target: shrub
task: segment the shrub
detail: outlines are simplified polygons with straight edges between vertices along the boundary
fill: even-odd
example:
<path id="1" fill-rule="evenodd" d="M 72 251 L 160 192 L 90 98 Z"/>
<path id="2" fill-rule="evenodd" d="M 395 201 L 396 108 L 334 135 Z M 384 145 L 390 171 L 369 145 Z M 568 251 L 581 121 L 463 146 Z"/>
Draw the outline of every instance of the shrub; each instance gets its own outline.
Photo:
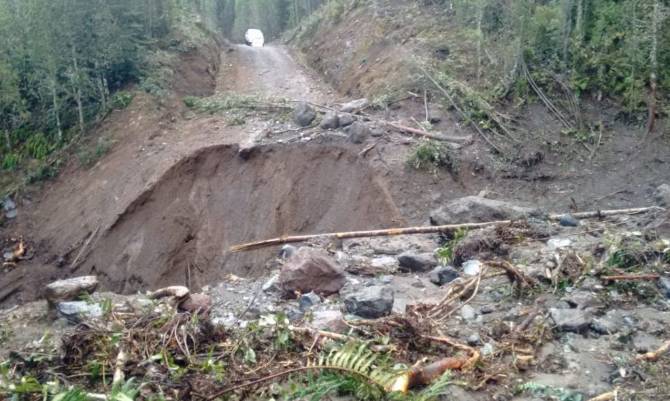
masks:
<path id="1" fill-rule="evenodd" d="M 407 162 L 409 166 L 418 170 L 423 170 L 431 172 L 433 174 L 437 174 L 440 169 L 444 169 L 453 174 L 457 173 L 458 167 L 457 158 L 451 149 L 443 144 L 435 141 L 426 141 L 419 145 L 410 156 Z"/>

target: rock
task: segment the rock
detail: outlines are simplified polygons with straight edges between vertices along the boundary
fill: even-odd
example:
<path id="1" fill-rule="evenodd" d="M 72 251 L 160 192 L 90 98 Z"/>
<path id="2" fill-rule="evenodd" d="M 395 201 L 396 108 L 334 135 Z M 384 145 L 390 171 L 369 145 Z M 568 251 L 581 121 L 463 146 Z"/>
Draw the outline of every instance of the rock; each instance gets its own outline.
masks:
<path id="1" fill-rule="evenodd" d="M 90 303 L 83 301 L 71 301 L 67 302 L 61 302 L 56 305 L 56 309 L 59 315 L 63 317 L 70 322 L 75 323 L 79 323 L 83 321 L 102 317 L 103 313 L 101 306 L 96 303 Z"/>
<path id="2" fill-rule="evenodd" d="M 481 262 L 478 260 L 470 260 L 465 262 L 462 266 L 464 275 L 469 276 L 476 276 L 480 274 L 481 270 Z"/>
<path id="3" fill-rule="evenodd" d="M 526 218 L 532 215 L 540 214 L 537 210 L 529 207 L 521 206 L 504 201 L 487 199 L 479 196 L 470 196 L 453 200 L 446 205 L 431 212 L 430 216 L 430 220 L 433 225 L 440 225 L 470 222 L 483 222 L 501 220 Z"/>
<path id="4" fill-rule="evenodd" d="M 362 98 L 360 99 L 354 100 L 347 103 L 342 104 L 341 108 L 339 109 L 344 113 L 350 113 L 358 111 L 365 108 L 369 105 L 369 102 L 367 98 Z"/>
<path id="5" fill-rule="evenodd" d="M 284 308 L 284 312 L 287 318 L 290 322 L 294 322 L 303 319 L 304 315 L 304 311 L 292 305 L 289 305 Z"/>
<path id="6" fill-rule="evenodd" d="M 313 292 L 322 296 L 327 296 L 339 292 L 346 282 L 344 274 L 341 268 L 325 253 L 319 250 L 304 247 L 299 249 L 294 255 L 290 257 L 282 268 L 279 277 L 279 286 L 286 295 L 294 297 L 297 292 L 302 294 Z"/>
<path id="7" fill-rule="evenodd" d="M 569 239 L 557 238 L 553 238 L 548 240 L 547 245 L 550 250 L 555 250 L 568 247 L 572 245 L 572 241 Z"/>
<path id="8" fill-rule="evenodd" d="M 392 271 L 398 268 L 398 262 L 396 258 L 391 256 L 382 256 L 380 257 L 374 258 L 370 260 L 370 266 L 374 268 L 387 270 L 388 271 Z"/>
<path id="9" fill-rule="evenodd" d="M 550 308 L 549 311 L 552 319 L 556 325 L 556 327 L 559 331 L 581 333 L 587 330 L 590 324 L 591 318 L 590 312 L 585 310 L 571 309 L 564 309 Z"/>
<path id="10" fill-rule="evenodd" d="M 7 197 L 2 201 L 2 205 L 3 211 L 8 212 L 16 209 L 17 208 L 16 204 L 11 198 Z"/>
<path id="11" fill-rule="evenodd" d="M 580 309 L 585 309 L 593 307 L 598 307 L 602 306 L 602 304 L 598 297 L 593 293 L 589 291 L 580 290 L 576 290 L 571 293 L 563 297 L 562 300 L 568 302 L 571 306 Z"/>
<path id="12" fill-rule="evenodd" d="M 371 132 L 367 125 L 361 122 L 356 121 L 351 125 L 347 128 L 348 136 L 349 141 L 355 144 L 360 144 L 364 142 L 371 134 Z"/>
<path id="13" fill-rule="evenodd" d="M 267 293 L 272 292 L 280 291 L 279 285 L 279 274 L 275 274 L 262 285 L 262 290 Z"/>
<path id="14" fill-rule="evenodd" d="M 480 348 L 480 352 L 482 356 L 488 356 L 493 354 L 495 350 L 493 345 L 491 343 L 487 343 L 482 347 Z"/>
<path id="15" fill-rule="evenodd" d="M 98 285 L 98 280 L 96 276 L 83 276 L 79 277 L 56 281 L 47 285 L 45 289 L 45 296 L 49 303 L 53 304 L 64 301 L 69 301 L 77 299 L 83 294 L 89 294 L 94 292 Z"/>
<path id="16" fill-rule="evenodd" d="M 314 121 L 316 117 L 316 113 L 312 107 L 306 102 L 300 102 L 294 110 L 293 116 L 294 120 L 298 125 L 302 127 L 306 127 L 310 125 Z"/>
<path id="17" fill-rule="evenodd" d="M 342 114 L 338 116 L 339 122 L 339 126 L 342 127 L 347 127 L 353 124 L 356 120 L 356 119 L 353 115 L 349 114 Z"/>
<path id="18" fill-rule="evenodd" d="M 666 276 L 662 277 L 658 280 L 658 284 L 659 288 L 666 298 L 670 299 L 670 277 L 664 277 Z"/>
<path id="19" fill-rule="evenodd" d="M 310 325 L 313 329 L 335 332 L 340 332 L 347 331 L 349 327 L 345 324 L 342 312 L 337 310 L 324 310 L 322 311 L 314 311 L 312 314 L 312 318 Z"/>
<path id="20" fill-rule="evenodd" d="M 287 259 L 289 258 L 296 253 L 297 249 L 293 246 L 287 244 L 282 246 L 279 253 L 279 257 L 283 259 Z"/>
<path id="21" fill-rule="evenodd" d="M 471 306 L 466 304 L 460 310 L 460 314 L 462 318 L 466 321 L 471 321 L 475 319 L 476 317 L 476 313 L 475 309 Z"/>
<path id="22" fill-rule="evenodd" d="M 480 333 L 473 333 L 472 335 L 468 336 L 467 341 L 468 345 L 473 346 L 477 346 L 481 345 L 481 338 L 479 334 Z"/>
<path id="23" fill-rule="evenodd" d="M 618 310 L 610 310 L 604 315 L 593 319 L 591 323 L 591 329 L 599 334 L 606 335 L 614 334 L 620 331 L 625 324 L 624 320 L 624 316 L 622 312 Z"/>
<path id="24" fill-rule="evenodd" d="M 345 307 L 347 312 L 364 318 L 373 319 L 380 318 L 389 315 L 392 310 L 394 302 L 394 294 L 391 288 L 383 286 L 372 286 L 367 287 L 360 291 L 348 295 L 344 300 Z"/>
<path id="25" fill-rule="evenodd" d="M 638 332 L 633 336 L 632 341 L 633 346 L 636 352 L 641 353 L 651 352 L 656 350 L 662 345 L 663 341 L 656 337 L 644 332 Z"/>
<path id="26" fill-rule="evenodd" d="M 566 227 L 576 227 L 580 225 L 580 223 L 578 219 L 577 219 L 573 216 L 569 214 L 565 214 L 560 217 L 559 222 L 560 225 Z"/>
<path id="27" fill-rule="evenodd" d="M 429 277 L 430 281 L 435 284 L 439 286 L 450 283 L 451 282 L 459 277 L 459 274 L 457 270 L 451 266 L 438 266 L 430 272 Z"/>
<path id="28" fill-rule="evenodd" d="M 178 311 L 185 312 L 193 314 L 197 314 L 201 316 L 207 316 L 212 308 L 212 301 L 211 297 L 205 294 L 199 293 L 195 294 L 191 294 L 188 296 L 178 304 Z"/>
<path id="29" fill-rule="evenodd" d="M 298 301 L 299 303 L 299 308 L 303 311 L 307 311 L 312 307 L 320 303 L 322 299 L 318 295 L 312 292 L 305 294 L 301 295 Z"/>
<path id="30" fill-rule="evenodd" d="M 5 217 L 8 219 L 15 219 L 18 215 L 18 211 L 15 209 L 5 212 Z"/>
<path id="31" fill-rule="evenodd" d="M 438 263 L 433 254 L 429 253 L 418 253 L 411 251 L 407 251 L 400 254 L 397 258 L 400 270 L 406 272 L 426 272 L 436 267 Z"/>
<path id="32" fill-rule="evenodd" d="M 664 207 L 670 207 L 670 184 L 661 184 L 656 190 L 655 199 L 659 206 Z"/>
<path id="33" fill-rule="evenodd" d="M 371 129 L 371 136 L 374 137 L 381 137 L 387 132 L 383 129 L 378 127 L 375 127 Z"/>
<path id="34" fill-rule="evenodd" d="M 326 113 L 320 124 L 320 128 L 325 129 L 336 129 L 340 126 L 339 117 L 337 113 L 331 111 Z"/>

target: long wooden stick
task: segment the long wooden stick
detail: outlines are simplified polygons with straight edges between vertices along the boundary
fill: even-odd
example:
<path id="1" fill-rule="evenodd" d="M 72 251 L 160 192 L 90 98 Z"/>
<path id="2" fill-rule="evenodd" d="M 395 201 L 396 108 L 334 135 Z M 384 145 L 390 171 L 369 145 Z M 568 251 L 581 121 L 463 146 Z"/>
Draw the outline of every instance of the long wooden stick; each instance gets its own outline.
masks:
<path id="1" fill-rule="evenodd" d="M 619 275 L 601 276 L 600 278 L 605 281 L 639 281 L 637 280 L 646 281 L 651 281 L 660 279 L 660 274 L 631 274 L 629 275 Z"/>
<path id="2" fill-rule="evenodd" d="M 381 121 L 386 125 L 397 130 L 409 133 L 418 136 L 424 137 L 435 140 L 451 142 L 464 143 L 471 142 L 473 138 L 469 137 L 457 137 L 431 134 L 423 130 L 417 129 L 410 127 L 387 121 Z"/>
<path id="3" fill-rule="evenodd" d="M 249 251 L 284 244 L 305 242 L 317 239 L 344 239 L 407 235 L 425 234 L 429 234 L 452 231 L 459 229 L 474 229 L 500 225 L 510 225 L 514 220 L 501 220 L 478 223 L 472 223 L 454 224 L 435 226 L 426 226 L 360 231 L 316 234 L 310 235 L 286 236 L 260 241 L 235 245 L 230 248 L 230 252 L 238 252 Z M 595 211 L 577 213 L 571 214 L 576 218 L 581 219 L 600 218 L 617 215 L 628 214 L 639 214 L 661 209 L 663 208 L 655 207 L 650 207 Z M 559 221 L 565 214 L 551 214 L 547 218 L 552 221 Z"/>

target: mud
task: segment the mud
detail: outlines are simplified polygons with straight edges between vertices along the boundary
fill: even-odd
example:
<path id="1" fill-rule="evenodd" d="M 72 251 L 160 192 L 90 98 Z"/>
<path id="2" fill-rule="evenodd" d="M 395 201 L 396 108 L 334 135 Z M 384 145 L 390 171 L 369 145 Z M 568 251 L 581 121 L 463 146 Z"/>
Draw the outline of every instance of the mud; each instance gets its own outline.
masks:
<path id="1" fill-rule="evenodd" d="M 155 185 L 139 196 L 99 239 L 94 248 L 77 270 L 75 274 L 97 274 L 109 290 L 127 293 L 163 285 L 184 284 L 194 288 L 219 280 L 231 273 L 243 276 L 262 275 L 267 261 L 274 257 L 274 250 L 232 254 L 226 250 L 231 245 L 260 238 L 274 237 L 298 232 L 302 233 L 385 227 L 400 223 L 400 216 L 382 181 L 365 162 L 359 160 L 356 153 L 344 147 L 312 145 L 297 146 L 269 146 L 255 149 L 242 159 L 238 146 L 223 145 L 204 148 L 176 164 Z"/>

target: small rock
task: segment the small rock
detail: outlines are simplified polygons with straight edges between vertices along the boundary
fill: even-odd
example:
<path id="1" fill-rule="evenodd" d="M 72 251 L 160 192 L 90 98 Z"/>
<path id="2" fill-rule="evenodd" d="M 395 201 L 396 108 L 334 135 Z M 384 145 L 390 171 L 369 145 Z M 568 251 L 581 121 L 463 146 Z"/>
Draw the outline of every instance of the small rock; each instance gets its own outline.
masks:
<path id="1" fill-rule="evenodd" d="M 466 304 L 461 308 L 460 313 L 461 317 L 466 321 L 471 321 L 475 319 L 476 317 L 476 313 L 475 309 L 471 306 Z"/>
<path id="2" fill-rule="evenodd" d="M 568 247 L 572 245 L 572 241 L 569 239 L 557 238 L 553 238 L 549 240 L 548 239 L 547 245 L 550 250 L 555 250 Z"/>
<path id="3" fill-rule="evenodd" d="M 184 312 L 195 314 L 202 316 L 207 316 L 212 308 L 212 301 L 211 297 L 205 294 L 198 293 L 196 294 L 190 294 L 183 300 L 179 303 L 178 308 L 179 311 Z"/>
<path id="4" fill-rule="evenodd" d="M 365 98 L 361 98 L 361 99 L 354 100 L 344 104 L 343 103 L 340 109 L 343 113 L 350 113 L 358 111 L 365 108 L 369 105 L 369 101 Z"/>
<path id="5" fill-rule="evenodd" d="M 576 290 L 561 299 L 569 303 L 571 307 L 575 307 L 581 309 L 603 306 L 601 302 L 595 294 L 589 291 L 580 290 Z"/>
<path id="6" fill-rule="evenodd" d="M 335 332 L 342 332 L 347 330 L 348 328 L 344 321 L 344 317 L 341 311 L 335 310 L 325 310 L 321 311 L 314 311 L 312 315 L 312 319 L 310 323 L 310 326 L 318 330 L 323 330 Z"/>
<path id="7" fill-rule="evenodd" d="M 406 251 L 399 255 L 397 258 L 399 265 L 401 271 L 408 272 L 426 272 L 436 267 L 438 263 L 433 254 L 429 253 L 418 253 L 411 251 Z"/>
<path id="8" fill-rule="evenodd" d="M 267 293 L 272 292 L 276 292 L 280 291 L 279 284 L 278 286 L 279 280 L 279 274 L 275 274 L 262 285 L 262 290 Z"/>
<path id="9" fill-rule="evenodd" d="M 394 302 L 394 296 L 392 288 L 381 286 L 372 286 L 351 294 L 345 298 L 344 303 L 347 312 L 365 318 L 374 319 L 383 317 L 389 315 L 392 310 Z"/>
<path id="10" fill-rule="evenodd" d="M 349 114 L 342 114 L 338 116 L 339 122 L 339 126 L 342 127 L 347 127 L 353 124 L 356 120 L 356 119 L 353 115 Z"/>
<path id="11" fill-rule="evenodd" d="M 480 313 L 483 314 L 488 314 L 492 313 L 496 311 L 496 308 L 491 305 L 485 305 L 480 308 Z"/>
<path id="12" fill-rule="evenodd" d="M 370 260 L 370 267 L 391 271 L 396 269 L 398 265 L 397 259 L 391 256 L 383 256 L 375 258 Z"/>
<path id="13" fill-rule="evenodd" d="M 294 110 L 293 116 L 294 120 L 298 125 L 302 127 L 306 127 L 310 125 L 314 121 L 316 117 L 316 113 L 312 107 L 306 102 L 300 102 Z"/>
<path id="14" fill-rule="evenodd" d="M 656 190 L 655 199 L 659 206 L 664 207 L 670 207 L 670 184 L 661 184 Z"/>
<path id="15" fill-rule="evenodd" d="M 383 129 L 378 127 L 375 127 L 371 129 L 371 136 L 374 137 L 381 137 L 387 132 Z"/>
<path id="16" fill-rule="evenodd" d="M 8 219 L 15 219 L 18 215 L 18 211 L 15 209 L 5 212 L 5 217 Z"/>
<path id="17" fill-rule="evenodd" d="M 284 308 L 284 313 L 286 317 L 290 322 L 294 322 L 303 319 L 304 315 L 304 311 L 292 305 L 289 305 Z"/>
<path id="18" fill-rule="evenodd" d="M 658 349 L 662 345 L 663 341 L 660 339 L 647 333 L 642 332 L 638 332 L 633 336 L 632 343 L 634 348 L 636 352 L 640 353 L 644 353 L 654 351 Z"/>
<path id="19" fill-rule="evenodd" d="M 559 222 L 560 225 L 566 227 L 576 227 L 580 225 L 580 221 L 570 214 L 565 214 L 560 217 Z"/>
<path id="20" fill-rule="evenodd" d="M 290 257 L 282 268 L 279 277 L 279 285 L 283 292 L 288 296 L 293 296 L 297 293 L 304 294 L 310 292 L 314 292 L 322 296 L 327 296 L 339 292 L 346 282 L 344 274 L 341 268 L 324 252 L 319 250 L 303 247 L 298 250 L 294 255 Z"/>
<path id="21" fill-rule="evenodd" d="M 614 334 L 620 331 L 624 325 L 624 317 L 621 311 L 617 310 L 610 310 L 604 315 L 593 319 L 591 323 L 591 329 L 599 334 L 606 335 Z"/>
<path id="22" fill-rule="evenodd" d="M 556 327 L 559 331 L 580 333 L 585 331 L 589 327 L 591 319 L 591 313 L 585 310 L 549 308 L 549 312 L 552 319 L 556 325 Z"/>
<path id="23" fill-rule="evenodd" d="M 17 208 L 16 204 L 11 198 L 7 197 L 2 201 L 2 203 L 3 211 L 8 212 L 16 209 Z"/>
<path id="24" fill-rule="evenodd" d="M 325 129 L 336 129 L 340 126 L 339 117 L 337 113 L 331 111 L 326 113 L 320 124 L 320 128 Z"/>
<path id="25" fill-rule="evenodd" d="M 49 303 L 53 304 L 64 301 L 69 301 L 77 299 L 83 294 L 89 294 L 94 292 L 98 285 L 98 280 L 96 276 L 83 276 L 79 277 L 56 281 L 47 285 L 45 289 L 45 296 Z"/>
<path id="26" fill-rule="evenodd" d="M 467 341 L 468 345 L 473 346 L 477 346 L 481 345 L 481 338 L 479 334 L 480 333 L 473 333 L 472 335 L 468 336 Z"/>
<path id="27" fill-rule="evenodd" d="M 487 343 L 482 347 L 480 348 L 480 352 L 482 356 L 488 356 L 493 354 L 495 350 L 494 351 L 494 347 L 491 343 Z"/>
<path id="28" fill-rule="evenodd" d="M 670 299 L 670 277 L 661 277 L 658 281 L 658 285 L 661 291 L 665 296 L 666 298 Z"/>
<path id="29" fill-rule="evenodd" d="M 287 259 L 294 255 L 295 254 L 297 250 L 294 246 L 286 244 L 281 247 L 279 254 L 279 257 L 283 259 Z"/>
<path id="30" fill-rule="evenodd" d="M 451 282 L 459 277 L 459 274 L 457 270 L 451 266 L 438 266 L 430 272 L 429 277 L 430 281 L 435 284 L 439 286 L 450 283 Z"/>
<path id="31" fill-rule="evenodd" d="M 481 262 L 478 260 L 470 260 L 465 262 L 462 266 L 464 275 L 469 276 L 476 276 L 480 274 L 481 270 Z"/>
<path id="32" fill-rule="evenodd" d="M 321 298 L 313 292 L 301 295 L 298 301 L 299 302 L 299 306 L 301 310 L 306 311 L 313 307 L 321 302 Z"/>
<path id="33" fill-rule="evenodd" d="M 103 313 L 101 306 L 96 303 L 90 303 L 83 301 L 71 301 L 67 302 L 61 302 L 56 305 L 56 309 L 59 315 L 63 317 L 70 322 L 75 323 L 79 323 L 83 321 L 102 317 Z"/>
<path id="34" fill-rule="evenodd" d="M 512 219 L 518 219 L 525 218 L 529 216 L 539 214 L 537 210 L 532 208 L 513 204 L 508 202 L 488 199 L 477 196 L 471 196 L 463 198 L 455 199 L 444 206 L 431 212 L 430 216 L 430 220 L 433 225 L 438 225 L 453 224 L 461 222 L 481 222 Z"/>
<path id="35" fill-rule="evenodd" d="M 347 128 L 348 136 L 349 141 L 355 144 L 359 144 L 364 143 L 366 139 L 370 136 L 371 132 L 367 125 L 363 123 L 357 121 L 355 122 Z"/>

